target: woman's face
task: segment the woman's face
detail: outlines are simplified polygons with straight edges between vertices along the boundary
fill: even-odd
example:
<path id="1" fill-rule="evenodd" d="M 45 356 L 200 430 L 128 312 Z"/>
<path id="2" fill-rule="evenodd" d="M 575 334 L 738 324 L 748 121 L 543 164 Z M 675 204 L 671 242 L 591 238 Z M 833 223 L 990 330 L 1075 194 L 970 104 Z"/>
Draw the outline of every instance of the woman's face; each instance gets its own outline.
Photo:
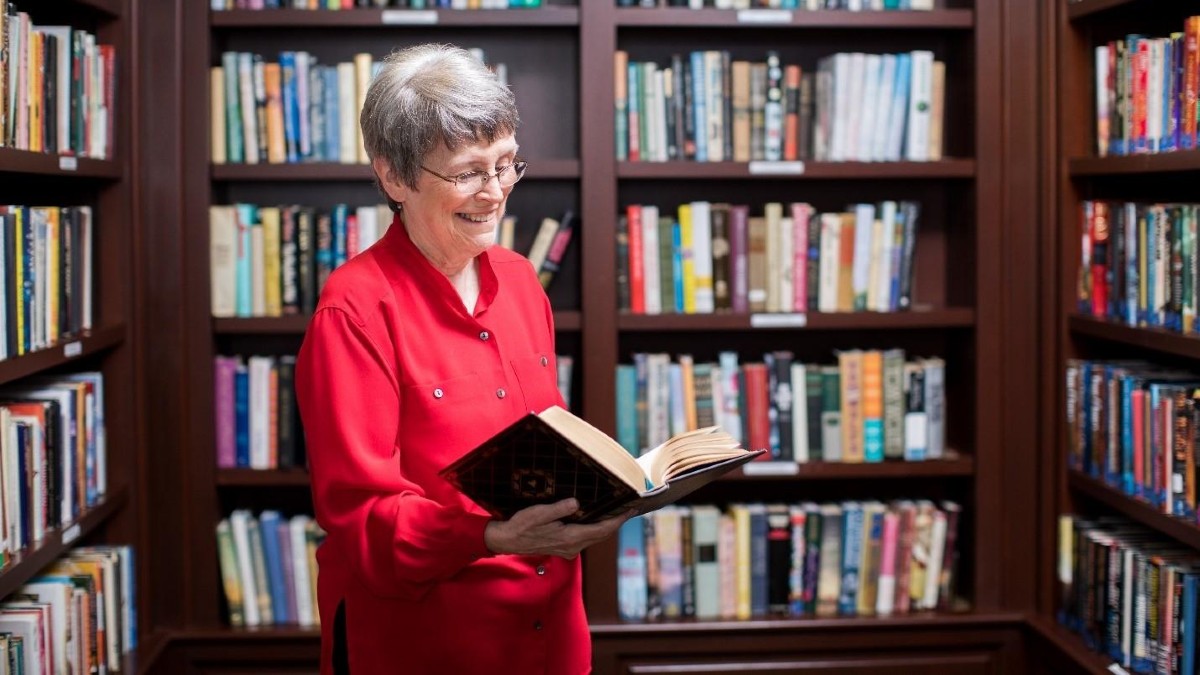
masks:
<path id="1" fill-rule="evenodd" d="M 403 204 L 402 216 L 410 237 L 431 262 L 445 272 L 455 272 L 494 243 L 498 225 L 504 214 L 506 201 L 513 186 L 502 187 L 494 177 L 480 190 L 476 181 L 472 190 L 462 191 L 454 184 L 434 174 L 452 178 L 471 172 L 491 173 L 516 161 L 517 143 L 511 133 L 490 144 L 478 143 L 463 146 L 453 151 L 441 144 L 425 158 L 423 171 L 415 190 L 393 183 L 386 184 L 392 199 Z"/>

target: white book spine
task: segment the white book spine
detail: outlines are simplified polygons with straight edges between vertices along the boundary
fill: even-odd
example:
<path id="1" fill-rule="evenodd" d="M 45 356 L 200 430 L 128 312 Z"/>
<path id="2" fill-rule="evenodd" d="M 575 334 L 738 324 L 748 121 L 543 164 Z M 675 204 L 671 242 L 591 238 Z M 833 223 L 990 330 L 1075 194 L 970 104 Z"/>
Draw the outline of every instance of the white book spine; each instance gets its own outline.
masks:
<path id="1" fill-rule="evenodd" d="M 856 159 L 860 161 L 872 161 L 875 145 L 876 118 L 884 116 L 882 106 L 878 105 L 882 74 L 883 75 L 882 56 L 877 54 L 867 54 L 864 58 L 864 90 L 862 99 L 859 106 L 861 112 L 859 120 L 858 137 L 858 142 L 856 146 Z"/>
<path id="2" fill-rule="evenodd" d="M 253 55 L 247 52 L 239 52 L 237 63 L 238 67 L 237 78 L 238 83 L 244 157 L 245 163 L 254 164 L 259 163 L 259 157 L 257 139 L 257 120 L 253 84 Z"/>
<path id="3" fill-rule="evenodd" d="M 909 161 L 928 161 L 930 121 L 930 110 L 932 103 L 932 81 L 933 55 L 931 51 L 918 50 L 912 52 L 911 81 L 906 139 L 905 158 Z"/>
<path id="4" fill-rule="evenodd" d="M 715 302 L 713 284 L 711 209 L 709 202 L 699 201 L 691 203 L 693 255 L 693 269 L 695 281 L 695 308 L 697 313 L 713 313 L 715 309 Z"/>
<path id="5" fill-rule="evenodd" d="M 659 231 L 658 227 L 659 211 L 658 207 L 653 205 L 642 205 L 641 210 L 641 223 L 643 248 L 644 290 L 644 299 L 645 313 L 652 315 L 661 314 L 663 310 L 661 299 L 661 289 L 660 248 L 664 243 L 659 241 Z M 670 242 L 664 244 L 670 246 Z"/>
<path id="6" fill-rule="evenodd" d="M 795 463 L 807 463 L 810 459 L 808 440 L 807 392 L 806 381 L 806 366 L 801 362 L 796 361 L 791 364 L 792 400 L 792 428 L 793 434 L 792 441 L 793 455 Z"/>
<path id="7" fill-rule="evenodd" d="M 290 520 L 288 525 L 291 542 L 291 551 L 298 620 L 301 625 L 308 626 L 316 624 L 313 609 L 313 599 L 310 592 L 311 582 L 309 575 L 308 555 L 306 537 L 307 516 L 297 515 Z"/>
<path id="8" fill-rule="evenodd" d="M 238 510 L 232 513 L 229 518 L 233 535 L 235 552 L 242 591 L 245 622 L 247 626 L 256 626 L 261 624 L 257 601 L 258 593 L 252 568 L 248 527 L 249 512 Z"/>

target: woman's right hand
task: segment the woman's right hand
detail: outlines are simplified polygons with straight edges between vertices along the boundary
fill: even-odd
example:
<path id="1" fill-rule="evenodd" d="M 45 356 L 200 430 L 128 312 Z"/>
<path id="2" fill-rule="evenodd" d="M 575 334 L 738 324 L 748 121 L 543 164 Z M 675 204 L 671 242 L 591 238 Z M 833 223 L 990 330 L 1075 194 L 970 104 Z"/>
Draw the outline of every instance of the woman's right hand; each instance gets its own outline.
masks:
<path id="1" fill-rule="evenodd" d="M 591 524 L 566 524 L 560 521 L 578 510 L 578 501 L 572 498 L 549 504 L 531 506 L 516 513 L 508 520 L 496 520 L 489 522 L 485 530 L 485 546 L 494 553 L 502 554 L 537 555 L 554 555 L 568 560 L 573 559 L 584 549 L 613 535 L 623 523 L 636 513 L 632 510 L 624 514 Z"/>

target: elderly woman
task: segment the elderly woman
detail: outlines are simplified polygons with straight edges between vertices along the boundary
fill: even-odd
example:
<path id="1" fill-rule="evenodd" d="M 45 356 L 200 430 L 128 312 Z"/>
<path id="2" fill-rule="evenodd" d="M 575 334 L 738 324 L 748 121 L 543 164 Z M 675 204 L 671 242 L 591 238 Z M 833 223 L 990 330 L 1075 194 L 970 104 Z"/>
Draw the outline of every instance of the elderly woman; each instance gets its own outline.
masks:
<path id="1" fill-rule="evenodd" d="M 590 670 L 590 638 L 582 603 L 579 551 L 614 534 L 624 517 L 589 525 L 561 523 L 577 507 L 573 500 L 527 508 L 506 521 L 496 520 L 441 479 L 437 472 L 526 413 L 563 403 L 557 389 L 552 310 L 527 259 L 492 244 L 510 192 L 526 169 L 515 138 L 518 116 L 512 94 L 475 58 L 459 48 L 425 44 L 389 56 L 369 89 L 359 123 L 380 187 L 397 215 L 382 240 L 331 274 L 310 323 L 297 364 L 297 395 L 308 444 L 316 518 L 329 535 L 319 550 L 318 599 L 322 622 L 322 673 L 365 675 L 404 673 L 584 673 Z"/>

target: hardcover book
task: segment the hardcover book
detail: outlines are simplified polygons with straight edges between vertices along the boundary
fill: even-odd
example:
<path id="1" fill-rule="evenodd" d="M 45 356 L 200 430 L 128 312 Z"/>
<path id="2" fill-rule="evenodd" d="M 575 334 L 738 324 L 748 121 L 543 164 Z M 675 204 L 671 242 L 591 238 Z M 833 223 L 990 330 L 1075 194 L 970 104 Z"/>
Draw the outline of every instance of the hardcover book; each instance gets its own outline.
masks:
<path id="1" fill-rule="evenodd" d="M 641 515 L 674 502 L 725 473 L 763 453 L 741 449 L 737 440 L 715 426 L 682 433 L 636 459 L 611 437 L 557 405 L 536 414 L 527 414 L 446 468 L 439 474 L 472 500 L 496 516 L 507 519 L 523 508 L 574 497 L 579 501 L 579 509 L 567 522 L 593 522 L 634 509 Z"/>

